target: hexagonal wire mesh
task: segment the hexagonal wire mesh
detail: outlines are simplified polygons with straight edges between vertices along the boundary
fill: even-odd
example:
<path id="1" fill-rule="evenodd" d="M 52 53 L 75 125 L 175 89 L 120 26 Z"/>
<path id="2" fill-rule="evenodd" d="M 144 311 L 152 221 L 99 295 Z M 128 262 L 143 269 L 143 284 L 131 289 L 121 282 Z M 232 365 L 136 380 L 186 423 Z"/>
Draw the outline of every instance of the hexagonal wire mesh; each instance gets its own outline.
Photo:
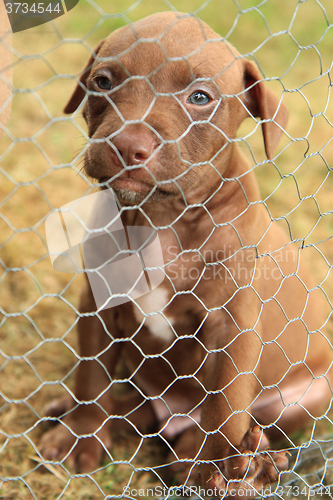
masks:
<path id="1" fill-rule="evenodd" d="M 1 51 L 12 54 L 12 64 L 2 55 L 1 83 L 11 87 L 8 66 L 14 69 L 13 93 L 8 99 L 3 89 L 2 118 L 12 102 L 11 121 L 3 120 L 1 146 L 1 316 L 0 497 L 10 499 L 175 497 L 182 495 L 223 497 L 226 489 L 243 497 L 256 489 L 259 496 L 332 496 L 331 391 L 328 380 L 331 357 L 332 238 L 331 169 L 332 158 L 331 53 L 333 8 L 329 1 L 226 0 L 117 2 L 81 0 L 75 9 L 50 23 L 13 35 L 13 43 L 1 32 Z M 105 209 L 95 225 L 78 210 L 75 222 L 83 223 L 86 237 L 82 245 L 83 265 L 70 254 L 77 271 L 69 274 L 52 269 L 50 259 L 67 253 L 59 242 L 67 226 L 68 204 L 97 192 L 96 184 L 87 173 L 98 179 L 97 187 L 114 187 L 115 214 L 104 219 Z M 243 435 L 250 425 L 250 416 L 266 430 L 281 428 L 280 435 L 270 443 L 270 450 L 289 450 L 289 470 L 277 470 L 280 455 L 272 455 L 251 436 L 239 447 Z M 79 306 L 85 273 L 103 278 L 96 288 L 107 287 L 97 309 L 90 292 Z M 89 81 L 82 79 L 76 101 L 69 106 L 67 117 L 62 112 L 91 54 L 99 66 Z M 114 275 L 120 270 L 119 284 L 130 267 L 130 257 L 141 255 L 140 270 L 126 290 L 115 287 Z M 158 18 L 143 26 L 133 22 L 160 11 L 192 13 L 192 17 Z M 123 34 L 98 53 L 97 44 L 118 27 L 130 26 Z M 48 236 L 44 229 L 47 217 L 65 205 L 59 227 L 51 224 Z M 133 249 L 132 226 L 154 229 Z M 279 133 L 265 126 L 274 119 L 283 133 L 276 152 L 269 149 Z M 142 257 L 154 238 L 164 251 L 162 261 L 155 261 L 159 245 Z M 213 40 L 199 18 L 224 37 Z M 213 491 L 212 475 L 219 469 L 223 473 L 217 479 L 221 491 Z M 88 257 L 111 243 L 107 256 Z M 202 490 L 192 485 L 199 467 Z M 306 279 L 300 259 L 305 261 L 313 281 Z M 123 305 L 108 304 L 109 296 L 122 298 Z M 116 232 L 110 228 L 121 212 L 122 221 Z M 279 111 L 289 107 L 288 127 Z M 103 245 L 93 241 L 105 227 Z M 163 271 L 163 283 L 153 280 L 154 273 Z M 137 288 L 143 277 L 151 292 Z M 115 262 L 110 277 L 102 268 Z M 81 114 L 85 104 L 89 133 Z M 260 184 L 261 196 L 257 193 L 253 172 Z M 234 132 L 246 115 L 247 107 L 251 116 Z M 255 70 L 245 59 L 255 61 L 260 70 Z M 276 481 L 266 484 L 269 473 Z M 236 457 L 229 467 L 227 457 Z M 263 128 L 267 157 L 262 141 Z"/>

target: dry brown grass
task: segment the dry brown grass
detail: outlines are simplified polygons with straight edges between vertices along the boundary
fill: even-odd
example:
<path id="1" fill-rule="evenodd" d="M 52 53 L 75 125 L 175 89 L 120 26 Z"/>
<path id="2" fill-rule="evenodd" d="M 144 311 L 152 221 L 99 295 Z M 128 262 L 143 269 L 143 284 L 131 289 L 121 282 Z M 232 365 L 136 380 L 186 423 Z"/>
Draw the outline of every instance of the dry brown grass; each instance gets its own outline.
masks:
<path id="1" fill-rule="evenodd" d="M 84 195 L 92 187 L 81 171 L 77 160 L 70 164 L 84 145 L 85 124 L 79 115 L 72 123 L 61 112 L 73 88 L 73 81 L 60 76 L 78 74 L 87 59 L 87 47 L 79 41 L 83 38 L 92 47 L 111 30 L 125 23 L 121 18 L 110 18 L 97 27 L 101 14 L 84 0 L 80 0 L 79 5 L 65 16 L 50 24 L 14 35 L 15 88 L 25 90 L 14 95 L 9 132 L 1 141 L 0 197 L 1 293 L 0 366 L 1 370 L 0 427 L 0 498 L 8 500 L 99 499 L 112 494 L 120 494 L 124 485 L 132 477 L 132 485 L 143 488 L 157 481 L 152 474 L 139 468 L 157 463 L 164 449 L 151 439 L 138 448 L 138 442 L 125 436 L 117 436 L 113 453 L 117 462 L 88 477 L 72 476 L 64 468 L 56 473 L 39 474 L 36 470 L 38 464 L 29 458 L 36 455 L 35 446 L 42 432 L 42 408 L 49 401 L 73 387 L 71 369 L 77 361 L 74 326 L 77 319 L 76 311 L 82 278 L 56 272 L 51 267 L 45 244 L 44 220 L 52 207 L 58 207 Z M 273 218 L 281 218 L 281 224 L 291 231 L 292 237 L 313 245 L 304 250 L 317 284 L 321 283 L 329 297 L 333 298 L 333 284 L 329 269 L 333 262 L 332 231 L 332 176 L 328 171 L 333 165 L 332 123 L 333 119 L 332 101 L 328 104 L 329 79 L 327 75 L 320 77 L 320 57 L 324 74 L 332 64 L 332 28 L 325 34 L 325 19 L 318 2 L 310 0 L 299 4 L 294 0 L 269 0 L 260 8 L 267 21 L 266 25 L 258 11 L 244 12 L 228 38 L 243 53 L 253 51 L 267 77 L 281 77 L 287 92 L 284 99 L 290 110 L 289 135 L 281 143 L 282 152 L 275 165 L 264 163 L 255 167 L 264 197 Z M 213 0 L 198 14 L 223 36 L 228 34 L 239 12 L 234 0 Z M 154 12 L 168 9 L 163 1 L 144 0 L 126 16 L 132 21 Z M 97 4 L 109 14 L 123 13 L 134 2 L 127 0 L 98 0 Z M 260 130 L 248 138 L 257 163 L 265 161 Z M 175 0 L 174 5 L 179 11 L 192 11 L 203 5 L 203 0 Z M 297 5 L 300 9 L 289 33 L 269 38 L 268 26 L 273 33 L 288 30 Z M 333 6 L 331 0 L 322 1 L 332 24 Z M 238 0 L 243 10 L 260 3 L 255 0 Z M 240 136 L 252 132 L 255 124 L 250 121 L 241 128 Z M 316 432 L 333 435 L 328 420 Z M 298 44 L 307 46 L 292 65 L 299 49 Z M 272 88 L 281 93 L 281 83 L 272 83 Z M 251 158 L 248 148 L 242 143 L 243 151 Z M 296 440 L 300 442 L 305 439 L 302 433 Z M 316 49 L 311 46 L 322 38 Z M 59 43 L 65 37 L 69 43 Z"/>

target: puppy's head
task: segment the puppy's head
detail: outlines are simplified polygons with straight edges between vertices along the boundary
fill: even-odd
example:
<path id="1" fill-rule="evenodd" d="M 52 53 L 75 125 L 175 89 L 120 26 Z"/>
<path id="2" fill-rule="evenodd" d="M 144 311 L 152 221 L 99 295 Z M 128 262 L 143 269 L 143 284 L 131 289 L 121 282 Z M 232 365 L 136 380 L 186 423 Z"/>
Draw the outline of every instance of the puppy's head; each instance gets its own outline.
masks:
<path id="1" fill-rule="evenodd" d="M 243 119 L 250 115 L 261 118 L 266 152 L 270 159 L 287 119 L 287 111 L 274 94 L 264 86 L 257 68 L 252 62 L 242 59 L 235 49 L 198 19 L 186 14 L 168 13 L 156 14 L 114 32 L 96 48 L 65 110 L 66 114 L 74 112 L 87 95 L 83 109 L 91 141 L 85 160 L 86 173 L 101 182 L 108 182 L 122 202 L 133 204 L 158 201 L 205 191 L 209 195 L 215 189 L 229 165 L 236 131 Z"/>

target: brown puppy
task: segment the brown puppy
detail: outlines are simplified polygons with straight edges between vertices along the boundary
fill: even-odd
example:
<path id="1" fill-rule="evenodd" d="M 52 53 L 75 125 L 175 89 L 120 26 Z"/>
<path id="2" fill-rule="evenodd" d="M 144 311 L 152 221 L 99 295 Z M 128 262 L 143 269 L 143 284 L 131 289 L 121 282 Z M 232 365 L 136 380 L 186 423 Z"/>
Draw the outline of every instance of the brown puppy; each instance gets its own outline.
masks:
<path id="1" fill-rule="evenodd" d="M 302 250 L 295 247 L 270 218 L 260 198 L 253 173 L 235 143 L 236 130 L 247 116 L 260 117 L 267 156 L 271 158 L 287 120 L 286 107 L 265 86 L 255 65 L 244 59 L 226 42 L 195 17 L 168 12 L 157 14 L 114 32 L 96 49 L 65 111 L 73 113 L 87 96 L 83 109 L 91 139 L 85 160 L 86 173 L 113 189 L 122 207 L 123 225 L 157 227 L 165 264 L 165 279 L 159 287 L 136 300 L 92 314 L 96 307 L 88 284 L 82 295 L 78 331 L 81 360 L 76 373 L 75 404 L 64 401 L 53 404 L 51 414 L 60 415 L 65 409 L 70 410 L 61 423 L 42 437 L 41 450 L 46 459 L 61 459 L 67 455 L 77 469 L 87 472 L 95 469 L 101 460 L 103 447 L 110 448 L 110 430 L 125 421 L 111 416 L 122 415 L 142 432 L 155 424 L 173 444 L 174 453 L 170 460 L 187 459 L 189 468 L 198 463 L 197 481 L 202 487 L 241 488 L 260 489 L 264 484 L 275 480 L 288 463 L 284 453 L 265 453 L 269 446 L 267 437 L 255 423 L 290 432 L 311 416 L 319 416 L 327 409 L 331 394 L 328 372 L 331 362 L 331 348 L 322 331 L 322 306 L 318 291 L 312 289 L 302 264 Z M 135 393 L 125 399 L 117 399 L 111 388 L 117 383 L 116 370 L 120 360 L 125 361 Z M 76 436 L 86 435 L 75 444 Z"/>

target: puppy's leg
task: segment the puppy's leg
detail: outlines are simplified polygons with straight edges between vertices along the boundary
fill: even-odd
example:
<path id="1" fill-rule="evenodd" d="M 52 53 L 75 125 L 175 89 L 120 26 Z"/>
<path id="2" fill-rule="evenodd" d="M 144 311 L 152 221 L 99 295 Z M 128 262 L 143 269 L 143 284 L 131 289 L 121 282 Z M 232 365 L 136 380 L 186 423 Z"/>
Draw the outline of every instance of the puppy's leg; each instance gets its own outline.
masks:
<path id="1" fill-rule="evenodd" d="M 268 439 L 258 426 L 250 429 L 251 414 L 250 409 L 258 389 L 256 377 L 254 373 L 259 362 L 262 343 L 256 332 L 243 326 L 238 318 L 239 329 L 232 320 L 220 317 L 212 330 L 212 324 L 205 333 L 206 343 L 210 351 L 205 367 L 204 382 L 207 394 L 202 406 L 201 427 L 206 435 L 198 458 L 200 462 L 197 481 L 200 487 L 223 489 L 236 498 L 245 495 L 254 497 L 265 484 L 275 480 L 279 472 L 287 467 L 288 461 L 283 452 L 274 454 L 267 453 L 269 445 Z M 220 323 L 227 326 L 224 338 L 224 347 L 221 347 L 221 338 L 212 334 Z"/>
<path id="2" fill-rule="evenodd" d="M 195 463 L 197 430 L 197 426 L 193 425 L 180 434 L 172 445 L 172 451 L 168 454 L 167 461 L 170 465 L 167 466 L 167 474 L 170 480 L 171 484 L 184 485 L 193 485 L 195 480 L 196 470 L 194 467 Z"/>
<path id="3" fill-rule="evenodd" d="M 287 383 L 281 383 L 278 387 L 274 387 L 264 391 L 257 399 L 252 408 L 252 414 L 256 421 L 265 426 L 270 425 L 269 432 L 270 437 L 281 437 L 281 431 L 288 434 L 296 431 L 312 417 L 314 419 L 320 417 L 328 411 L 332 396 L 332 380 L 333 370 L 328 371 L 327 364 L 331 364 L 329 359 L 326 364 L 321 367 L 310 368 L 313 374 L 310 374 L 309 369 L 299 366 L 297 376 L 290 377 Z"/>
<path id="4" fill-rule="evenodd" d="M 114 343 L 112 337 L 106 330 L 105 324 L 96 316 L 87 315 L 81 317 L 78 323 L 79 345 L 81 359 L 77 368 L 74 393 L 78 403 L 73 402 L 73 408 L 56 427 L 44 434 L 39 445 L 40 452 L 46 460 L 53 460 L 60 461 L 66 459 L 71 468 L 85 472 L 91 471 L 97 468 L 102 457 L 103 447 L 110 448 L 110 439 L 109 435 L 110 427 L 109 415 L 113 413 L 113 405 L 109 389 L 112 375 L 120 354 L 121 343 Z M 81 302 L 81 312 L 90 314 L 92 299 L 89 292 Z"/>

